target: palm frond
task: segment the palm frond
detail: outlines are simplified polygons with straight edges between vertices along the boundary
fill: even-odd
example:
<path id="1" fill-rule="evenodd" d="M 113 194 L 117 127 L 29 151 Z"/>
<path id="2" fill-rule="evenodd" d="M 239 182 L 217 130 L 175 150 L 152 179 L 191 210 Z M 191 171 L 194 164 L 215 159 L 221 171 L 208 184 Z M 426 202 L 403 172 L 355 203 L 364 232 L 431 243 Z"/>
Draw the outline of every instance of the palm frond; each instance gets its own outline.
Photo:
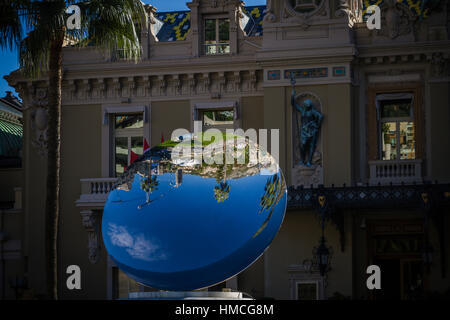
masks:
<path id="1" fill-rule="evenodd" d="M 20 19 L 18 7 L 16 1 L 5 0 L 5 1 L 0 2 L 0 48 L 12 50 L 16 49 L 18 47 L 23 36 L 23 29 L 21 19 Z"/>
<path id="2" fill-rule="evenodd" d="M 75 3 L 81 8 L 82 26 L 80 30 L 67 33 L 78 41 L 78 46 L 82 46 L 91 45 L 111 53 L 117 50 L 121 50 L 124 59 L 135 59 L 139 58 L 141 53 L 140 36 L 137 28 L 147 27 L 148 19 L 144 4 L 139 0 L 93 0 Z"/>
<path id="3" fill-rule="evenodd" d="M 23 73 L 34 78 L 39 76 L 43 70 L 47 70 L 48 66 L 50 50 L 50 40 L 46 33 L 42 30 L 40 28 L 36 28 L 27 35 L 20 44 L 19 49 L 19 61 L 20 67 Z"/>

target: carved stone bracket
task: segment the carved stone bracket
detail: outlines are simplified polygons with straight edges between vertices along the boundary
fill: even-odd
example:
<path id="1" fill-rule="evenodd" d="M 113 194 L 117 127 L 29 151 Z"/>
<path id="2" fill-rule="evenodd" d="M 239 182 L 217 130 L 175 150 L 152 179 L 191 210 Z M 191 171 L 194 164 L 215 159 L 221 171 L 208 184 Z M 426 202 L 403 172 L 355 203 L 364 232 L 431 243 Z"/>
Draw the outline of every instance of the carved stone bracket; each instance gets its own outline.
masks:
<path id="1" fill-rule="evenodd" d="M 210 74 L 208 73 L 204 73 L 203 76 L 204 91 L 207 92 L 208 92 L 210 88 L 211 82 Z"/>
<path id="2" fill-rule="evenodd" d="M 219 72 L 219 88 L 220 93 L 222 93 L 226 91 L 227 79 L 225 73 L 226 72 Z"/>
<path id="3" fill-rule="evenodd" d="M 182 94 L 182 81 L 180 77 L 180 75 L 173 75 L 172 78 L 173 78 L 174 90 L 174 94 L 177 95 Z"/>
<path id="4" fill-rule="evenodd" d="M 235 71 L 237 72 L 234 72 L 234 82 L 235 90 L 236 92 L 240 92 L 241 91 L 241 87 L 242 79 L 239 71 Z"/>
<path id="5" fill-rule="evenodd" d="M 164 76 L 165 75 L 163 75 L 158 76 L 158 77 L 160 92 L 161 95 L 166 95 L 167 93 L 166 89 L 167 89 L 168 84 Z"/>
<path id="6" fill-rule="evenodd" d="M 197 80 L 195 77 L 195 74 L 189 74 L 188 76 L 189 90 L 190 94 L 195 94 L 196 90 Z"/>
<path id="7" fill-rule="evenodd" d="M 95 211 L 91 210 L 82 210 L 81 213 L 82 223 L 88 234 L 88 256 L 89 260 L 92 264 L 96 264 L 100 257 L 100 249 L 101 251 L 100 242 L 100 225 L 99 221 L 100 221 L 99 213 Z"/>

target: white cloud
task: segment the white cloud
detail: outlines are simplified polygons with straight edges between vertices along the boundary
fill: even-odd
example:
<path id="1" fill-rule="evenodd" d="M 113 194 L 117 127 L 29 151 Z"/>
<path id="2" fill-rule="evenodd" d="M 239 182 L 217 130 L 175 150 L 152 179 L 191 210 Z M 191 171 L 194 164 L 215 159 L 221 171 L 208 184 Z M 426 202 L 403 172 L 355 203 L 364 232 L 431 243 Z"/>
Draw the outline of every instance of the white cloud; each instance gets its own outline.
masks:
<path id="1" fill-rule="evenodd" d="M 162 260 L 166 259 L 166 255 L 161 251 L 159 246 L 146 239 L 144 234 L 141 234 L 134 236 L 123 226 L 118 226 L 114 224 L 110 223 L 108 227 L 109 227 L 108 234 L 113 245 L 123 248 L 126 248 L 126 252 L 133 258 L 146 261 Z"/>

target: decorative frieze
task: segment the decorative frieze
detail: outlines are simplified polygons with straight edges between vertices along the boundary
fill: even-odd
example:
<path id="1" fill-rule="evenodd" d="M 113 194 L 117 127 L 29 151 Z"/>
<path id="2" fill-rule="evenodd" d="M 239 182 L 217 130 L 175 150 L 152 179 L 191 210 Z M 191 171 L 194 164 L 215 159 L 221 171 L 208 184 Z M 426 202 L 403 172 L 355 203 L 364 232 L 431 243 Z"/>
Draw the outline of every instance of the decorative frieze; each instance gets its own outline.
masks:
<path id="1" fill-rule="evenodd" d="M 195 74 L 190 74 L 188 75 L 189 89 L 189 93 L 191 94 L 195 94 L 196 92 L 197 81 L 195 77 Z"/>
<path id="2" fill-rule="evenodd" d="M 254 94 L 261 90 L 263 78 L 260 70 L 244 70 L 240 71 L 225 71 L 194 73 L 166 74 L 136 76 L 108 77 L 73 79 L 63 79 L 62 90 L 63 104 L 76 104 L 110 102 L 126 99 L 141 99 L 145 98 L 164 99 L 171 96 L 178 98 L 182 97 L 209 96 L 213 93 L 223 95 L 246 94 Z M 20 82 L 15 85 L 24 99 L 27 106 L 35 102 L 46 107 L 46 91 L 48 87 L 48 82 L 39 81 Z"/>

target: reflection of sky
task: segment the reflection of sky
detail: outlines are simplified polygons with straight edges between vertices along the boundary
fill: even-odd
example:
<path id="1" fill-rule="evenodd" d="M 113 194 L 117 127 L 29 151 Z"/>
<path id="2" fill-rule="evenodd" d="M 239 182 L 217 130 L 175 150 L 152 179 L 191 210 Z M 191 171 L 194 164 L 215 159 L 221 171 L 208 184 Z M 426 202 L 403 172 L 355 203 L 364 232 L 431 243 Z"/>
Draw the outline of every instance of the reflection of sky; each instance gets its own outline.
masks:
<path id="1" fill-rule="evenodd" d="M 116 190 L 112 192 L 106 205 L 103 226 L 108 235 L 104 240 L 110 254 L 117 260 L 130 265 L 137 269 L 149 269 L 161 272 L 172 272 L 193 269 L 213 263 L 231 254 L 248 242 L 268 217 L 268 211 L 258 214 L 261 208 L 260 201 L 264 193 L 264 188 L 269 176 L 257 175 L 226 181 L 230 186 L 229 198 L 224 202 L 218 203 L 214 196 L 214 187 L 218 185 L 216 179 L 193 175 L 183 174 L 182 185 L 174 189 L 175 173 L 168 173 L 158 176 L 159 188 L 150 195 L 150 203 L 146 205 L 146 194 L 140 187 L 142 177 L 136 175 L 130 191 Z M 248 252 L 249 258 L 253 255 L 259 256 L 275 235 L 282 221 L 285 209 L 286 195 L 275 210 L 270 222 L 261 235 L 251 241 L 260 241 L 261 252 Z M 143 204 L 142 210 L 137 208 Z"/>
<path id="2" fill-rule="evenodd" d="M 116 225 L 109 222 L 107 233 L 113 246 L 117 246 L 121 248 L 125 248 L 127 253 L 133 258 L 146 261 L 162 260 L 166 259 L 166 255 L 161 251 L 159 246 L 147 240 L 144 234 L 133 235 L 129 233 L 126 227 Z"/>

